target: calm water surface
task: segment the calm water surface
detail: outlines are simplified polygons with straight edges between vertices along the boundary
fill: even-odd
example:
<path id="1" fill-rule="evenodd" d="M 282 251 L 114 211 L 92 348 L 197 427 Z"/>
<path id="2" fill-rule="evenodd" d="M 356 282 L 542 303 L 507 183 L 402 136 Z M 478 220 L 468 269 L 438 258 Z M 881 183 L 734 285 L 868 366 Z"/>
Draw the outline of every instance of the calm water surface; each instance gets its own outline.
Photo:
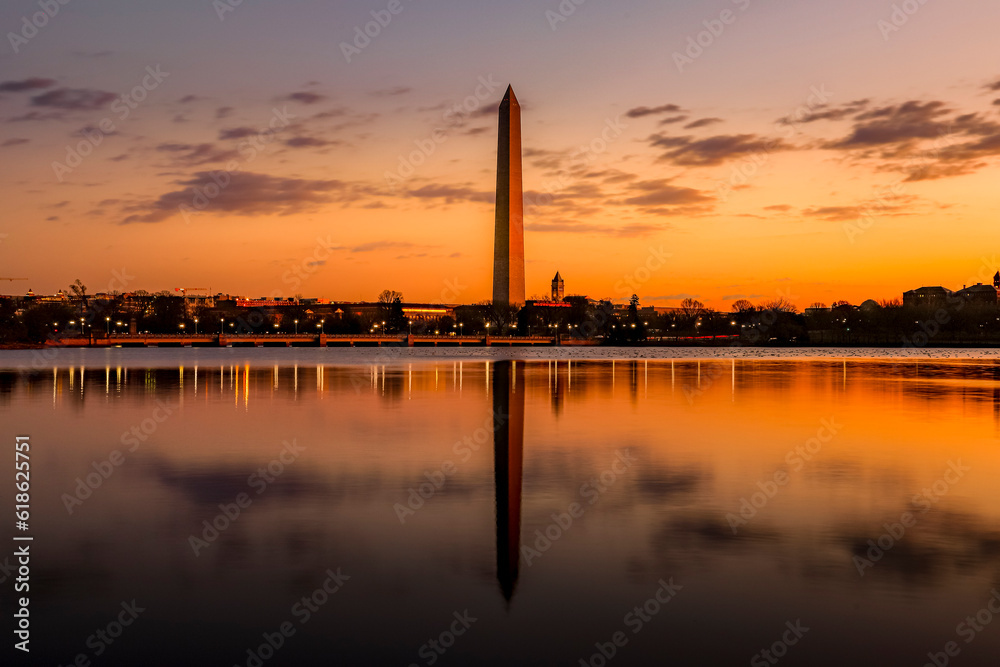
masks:
<path id="1" fill-rule="evenodd" d="M 0 359 L 0 404 L 4 444 L 28 433 L 32 444 L 32 664 L 69 665 L 82 654 L 96 665 L 766 665 L 894 665 L 924 665 L 954 641 L 951 665 L 995 665 L 1000 651 L 1000 619 L 988 607 L 1000 608 L 1000 365 L 994 352 L 961 350 L 930 358 L 927 352 L 791 351 L 766 357 L 745 351 L 361 350 L 195 350 L 66 351 L 54 359 L 10 352 Z M 95 635 L 113 623 L 133 600 L 141 612 L 117 637 Z M 3 616 L 13 613 L 9 579 L 4 585 Z M 4 456 L 3 474 L 13 479 L 13 456 Z"/>

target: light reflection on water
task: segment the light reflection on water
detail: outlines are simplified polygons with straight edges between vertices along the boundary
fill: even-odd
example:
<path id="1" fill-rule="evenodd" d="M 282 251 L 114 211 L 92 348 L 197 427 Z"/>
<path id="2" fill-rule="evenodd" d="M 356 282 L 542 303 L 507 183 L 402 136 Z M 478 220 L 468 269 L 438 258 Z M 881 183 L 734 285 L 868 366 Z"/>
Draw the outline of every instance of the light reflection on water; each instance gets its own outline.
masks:
<path id="1" fill-rule="evenodd" d="M 799 619 L 810 629 L 782 663 L 817 665 L 919 665 L 951 640 L 960 643 L 962 665 L 992 664 L 1000 646 L 1000 629 L 988 626 L 968 644 L 956 626 L 985 606 L 1000 581 L 1000 492 L 994 483 L 1000 468 L 1000 367 L 991 358 L 954 360 L 768 359 L 598 359 L 351 358 L 351 365 L 334 365 L 337 356 L 286 365 L 266 352 L 257 358 L 199 357 L 196 365 L 176 351 L 154 367 L 125 363 L 68 364 L 31 373 L 0 372 L 0 401 L 6 442 L 26 431 L 33 440 L 33 614 L 41 640 L 32 655 L 48 664 L 65 664 L 88 649 L 87 639 L 133 597 L 148 610 L 99 659 L 101 664 L 247 664 L 247 652 L 287 620 L 297 629 L 268 664 L 428 664 L 426 644 L 466 610 L 477 619 L 437 664 L 580 664 L 621 630 L 627 640 L 610 664 L 746 664 Z M 351 579 L 303 624 L 291 609 L 338 568 Z M 674 599 L 637 628 L 626 614 L 655 595 L 661 579 L 682 586 Z M 251 501 L 217 538 L 191 542 L 242 493 Z M 125 460 L 81 502 L 70 501 L 79 482 L 98 472 L 116 449 Z M 908 514 L 914 521 L 877 561 L 872 546 Z"/>

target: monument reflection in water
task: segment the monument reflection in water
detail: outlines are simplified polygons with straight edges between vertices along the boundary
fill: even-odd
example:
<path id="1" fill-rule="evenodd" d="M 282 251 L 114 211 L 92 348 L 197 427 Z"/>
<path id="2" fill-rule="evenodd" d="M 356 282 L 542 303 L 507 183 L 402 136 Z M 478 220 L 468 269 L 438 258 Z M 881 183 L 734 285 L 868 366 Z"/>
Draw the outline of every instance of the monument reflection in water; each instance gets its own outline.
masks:
<path id="1" fill-rule="evenodd" d="M 186 350 L 172 369 L 93 364 L 28 373 L 0 371 L 0 407 L 4 440 L 28 433 L 32 442 L 32 664 L 70 664 L 82 654 L 95 665 L 381 665 L 746 664 L 782 654 L 782 665 L 923 665 L 955 642 L 955 664 L 990 665 L 1000 650 L 1000 633 L 990 608 L 1000 584 L 1000 373 L 994 361 L 558 361 L 434 361 L 355 365 L 257 366 L 253 362 L 194 367 Z M 109 644 L 99 636 L 132 601 L 144 611 Z M 670 583 L 679 588 L 668 604 L 655 600 Z M 0 603 L 5 617 L 14 611 L 9 594 Z M 228 518 L 242 493 L 250 502 Z M 102 474 L 115 451 L 124 459 Z M 13 456 L 2 471 L 13 480 Z"/>

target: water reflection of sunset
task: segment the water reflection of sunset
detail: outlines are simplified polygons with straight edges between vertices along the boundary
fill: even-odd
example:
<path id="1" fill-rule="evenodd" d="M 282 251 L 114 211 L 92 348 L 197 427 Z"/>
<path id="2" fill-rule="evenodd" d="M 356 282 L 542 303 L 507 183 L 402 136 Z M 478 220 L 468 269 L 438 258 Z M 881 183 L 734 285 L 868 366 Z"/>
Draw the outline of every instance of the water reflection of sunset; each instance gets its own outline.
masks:
<path id="1" fill-rule="evenodd" d="M 635 665 L 665 650 L 732 661 L 753 654 L 753 639 L 800 616 L 817 629 L 797 650 L 813 664 L 847 664 L 837 636 L 863 637 L 888 656 L 924 656 L 914 633 L 928 636 L 928 651 L 966 614 L 977 610 L 998 580 L 1000 492 L 996 487 L 1000 400 L 993 363 L 831 360 L 802 361 L 723 360 L 535 361 L 435 361 L 348 366 L 239 364 L 161 368 L 71 367 L 30 374 L 0 373 L 0 405 L 35 425 L 39 541 L 51 547 L 48 612 L 54 619 L 73 614 L 77 594 L 102 599 L 109 606 L 142 593 L 167 616 L 211 620 L 218 613 L 253 626 L 281 613 L 330 566 L 355 576 L 297 640 L 300 651 L 337 636 L 348 656 L 379 645 L 386 656 L 405 660 L 439 619 L 469 607 L 481 620 L 462 642 L 478 656 L 504 632 L 530 638 L 530 629 L 555 612 L 573 620 L 532 645 L 539 663 L 586 650 L 614 620 L 586 616 L 589 600 L 626 610 L 668 576 L 685 586 L 649 635 L 636 639 L 618 660 Z M 607 471 L 624 449 L 637 460 L 609 488 L 530 565 L 516 563 L 514 548 L 536 548 L 539 534 L 581 497 L 581 487 Z M 512 437 L 483 427 L 507 400 L 499 392 L 523 399 L 523 470 L 518 484 L 499 469 L 493 440 Z M 226 531 L 195 557 L 186 540 L 242 491 L 253 501 Z M 69 514 L 63 498 L 116 449 L 125 461 Z M 855 563 L 907 511 L 916 521 L 861 577 Z M 288 441 L 306 448 L 258 495 L 247 479 L 275 459 Z M 403 522 L 392 508 L 450 462 L 445 481 Z M 996 652 L 996 636 L 983 634 L 966 654 Z M 730 628 L 731 644 L 713 645 L 705 626 Z M 941 486 L 955 461 L 969 471 Z M 128 433 L 141 442 L 132 452 L 124 444 Z M 392 639 L 377 629 L 393 622 Z M 512 656 L 497 648 L 496 665 Z"/>

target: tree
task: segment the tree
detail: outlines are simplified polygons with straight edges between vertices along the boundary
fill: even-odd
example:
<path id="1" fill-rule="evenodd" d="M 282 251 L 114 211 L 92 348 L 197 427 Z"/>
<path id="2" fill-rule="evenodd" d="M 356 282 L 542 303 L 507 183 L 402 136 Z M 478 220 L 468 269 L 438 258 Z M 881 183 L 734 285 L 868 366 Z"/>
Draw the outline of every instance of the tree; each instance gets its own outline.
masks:
<path id="1" fill-rule="evenodd" d="M 82 283 L 80 279 L 76 279 L 74 283 L 70 285 L 70 289 L 75 299 L 79 301 L 82 304 L 83 310 L 87 310 L 88 302 L 87 287 Z"/>
<path id="2" fill-rule="evenodd" d="M 809 307 L 809 308 L 814 309 L 826 309 L 827 307 L 825 303 L 821 302 L 813 302 Z"/>
<path id="3" fill-rule="evenodd" d="M 387 321 L 387 328 L 393 332 L 398 332 L 407 328 L 407 320 L 404 313 L 402 304 L 401 295 L 395 297 L 389 306 Z"/>
<path id="4" fill-rule="evenodd" d="M 680 307 L 685 317 L 692 319 L 702 314 L 704 310 L 704 304 L 697 300 L 690 298 L 685 298 L 681 303 Z"/>
<path id="5" fill-rule="evenodd" d="M 387 289 L 382 291 L 379 295 L 377 300 L 381 304 L 389 305 L 398 300 L 402 302 L 403 294 L 399 292 Z"/>
<path id="6" fill-rule="evenodd" d="M 740 313 L 753 312 L 755 309 L 753 305 L 749 300 L 745 299 L 738 299 L 733 303 L 731 308 L 733 312 Z"/>

